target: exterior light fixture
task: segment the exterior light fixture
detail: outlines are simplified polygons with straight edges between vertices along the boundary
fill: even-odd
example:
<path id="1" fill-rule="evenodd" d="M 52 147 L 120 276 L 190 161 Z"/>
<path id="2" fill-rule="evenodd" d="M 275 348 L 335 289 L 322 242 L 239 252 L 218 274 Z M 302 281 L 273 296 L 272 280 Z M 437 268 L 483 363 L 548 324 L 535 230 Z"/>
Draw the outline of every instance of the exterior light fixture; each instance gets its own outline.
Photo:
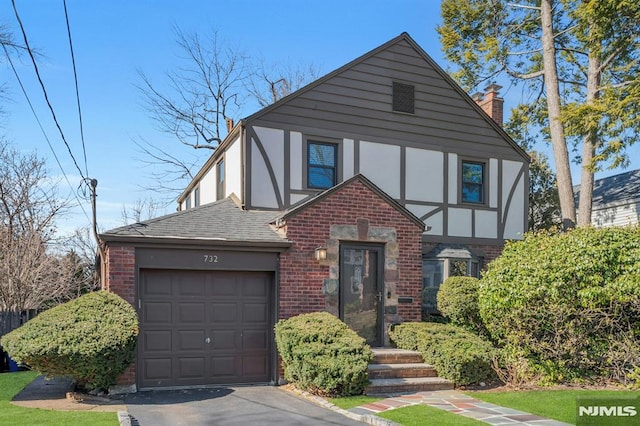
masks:
<path id="1" fill-rule="evenodd" d="M 325 247 L 319 247 L 315 249 L 315 257 L 317 261 L 322 261 L 326 260 L 327 256 L 327 248 Z"/>

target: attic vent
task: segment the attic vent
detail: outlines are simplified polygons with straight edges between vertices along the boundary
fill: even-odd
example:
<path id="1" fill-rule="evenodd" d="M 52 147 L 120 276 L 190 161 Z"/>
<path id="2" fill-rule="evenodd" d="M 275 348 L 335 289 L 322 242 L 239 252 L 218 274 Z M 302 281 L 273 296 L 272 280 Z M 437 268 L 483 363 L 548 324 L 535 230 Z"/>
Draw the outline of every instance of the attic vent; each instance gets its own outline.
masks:
<path id="1" fill-rule="evenodd" d="M 415 109 L 414 105 L 415 101 L 415 88 L 413 85 L 409 85 L 395 82 L 393 82 L 393 111 L 415 114 Z"/>

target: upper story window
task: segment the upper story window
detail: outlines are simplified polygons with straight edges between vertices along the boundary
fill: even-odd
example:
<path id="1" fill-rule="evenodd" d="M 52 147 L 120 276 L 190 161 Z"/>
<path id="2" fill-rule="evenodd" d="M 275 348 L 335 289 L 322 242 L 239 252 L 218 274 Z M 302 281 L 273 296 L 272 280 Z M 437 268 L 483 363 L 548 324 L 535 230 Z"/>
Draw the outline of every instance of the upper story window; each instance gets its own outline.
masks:
<path id="1" fill-rule="evenodd" d="M 216 200 L 220 200 L 224 198 L 225 190 L 225 169 L 224 160 L 220 160 L 216 165 Z"/>
<path id="2" fill-rule="evenodd" d="M 485 164 L 480 162 L 462 161 L 461 170 L 462 174 L 461 183 L 461 201 L 466 203 L 485 204 Z"/>
<path id="3" fill-rule="evenodd" d="M 336 185 L 337 175 L 337 144 L 310 141 L 308 142 L 307 163 L 307 187 L 317 189 L 327 189 Z"/>
<path id="4" fill-rule="evenodd" d="M 401 83 L 393 82 L 392 87 L 393 94 L 392 107 L 393 111 L 414 114 L 415 112 L 415 86 Z"/>
<path id="5" fill-rule="evenodd" d="M 186 199 L 185 202 L 185 209 L 190 209 L 191 207 L 191 194 L 189 194 Z"/>
<path id="6" fill-rule="evenodd" d="M 198 207 L 200 204 L 199 187 L 196 187 L 194 190 L 193 194 L 194 200 L 194 207 Z"/>

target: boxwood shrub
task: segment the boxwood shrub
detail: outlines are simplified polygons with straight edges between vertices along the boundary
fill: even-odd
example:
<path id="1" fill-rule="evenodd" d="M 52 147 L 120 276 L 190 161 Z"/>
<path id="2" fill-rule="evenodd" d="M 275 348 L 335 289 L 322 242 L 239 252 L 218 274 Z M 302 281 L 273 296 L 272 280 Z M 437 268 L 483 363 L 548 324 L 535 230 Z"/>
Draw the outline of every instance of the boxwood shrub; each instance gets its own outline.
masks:
<path id="1" fill-rule="evenodd" d="M 437 294 L 437 302 L 438 310 L 453 324 L 461 327 L 480 335 L 486 335 L 487 333 L 483 322 L 479 312 L 478 301 L 478 295 L 479 281 L 476 277 L 460 276 L 453 276 L 446 279 L 442 284 Z"/>
<path id="2" fill-rule="evenodd" d="M 428 323 L 404 323 L 394 327 L 390 333 L 391 340 L 395 343 L 398 348 L 419 351 L 423 356 L 425 363 L 433 365 L 436 369 L 439 376 L 452 381 L 456 386 L 474 384 L 495 379 L 495 373 L 492 368 L 494 353 L 494 347 L 482 338 L 466 330 L 450 324 Z"/>
<path id="3" fill-rule="evenodd" d="M 315 394 L 331 396 L 345 396 L 361 394 L 368 383 L 368 373 L 367 368 L 373 357 L 371 350 L 362 338 L 336 317 L 326 312 L 317 312 L 297 316 L 278 322 L 275 327 L 275 333 L 277 348 L 282 360 L 285 379 L 300 388 Z"/>
<path id="4" fill-rule="evenodd" d="M 87 294 L 64 304 L 49 309 L 10 333 L 2 337 L 1 344 L 14 360 L 49 376 L 71 376 L 79 385 L 89 388 L 106 388 L 115 383 L 117 377 L 124 372 L 134 359 L 136 339 L 138 332 L 138 322 L 136 313 L 132 306 L 117 295 L 102 291 Z"/>

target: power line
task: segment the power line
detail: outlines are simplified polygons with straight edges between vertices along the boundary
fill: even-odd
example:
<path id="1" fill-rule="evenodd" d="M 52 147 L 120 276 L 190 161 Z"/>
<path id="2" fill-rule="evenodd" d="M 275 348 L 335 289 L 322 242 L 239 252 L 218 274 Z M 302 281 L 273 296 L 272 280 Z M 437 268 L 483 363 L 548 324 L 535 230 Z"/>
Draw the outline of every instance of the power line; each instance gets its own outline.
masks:
<path id="1" fill-rule="evenodd" d="M 3 44 L 2 46 L 8 61 L 30 108 L 41 131 L 67 183 L 71 189 L 77 201 L 87 220 L 91 221 L 76 192 L 70 182 L 51 143 L 39 119 L 16 69 L 10 56 L 6 46 Z"/>
<path id="2" fill-rule="evenodd" d="M 84 136 L 82 115 L 81 108 L 78 85 L 78 81 L 76 67 L 75 58 L 70 27 L 68 15 L 67 11 L 66 0 L 63 0 L 63 4 L 67 29 L 67 33 L 69 41 L 75 85 L 76 96 L 79 119 L 80 132 L 84 159 L 85 172 L 87 176 L 89 175 L 88 171 L 86 151 L 85 141 Z"/>
<path id="3" fill-rule="evenodd" d="M 72 159 L 75 166 L 83 180 L 83 183 L 86 178 L 79 166 L 74 156 L 58 121 L 54 110 L 49 100 L 47 92 L 44 84 L 39 72 L 38 66 L 32 51 L 29 45 L 26 33 L 18 12 L 15 2 L 15 0 L 12 0 L 12 4 L 14 12 L 22 33 L 26 49 L 30 57 L 33 64 L 36 75 L 44 95 L 45 100 L 52 115 L 54 121 L 64 143 L 67 148 L 68 152 Z"/>

